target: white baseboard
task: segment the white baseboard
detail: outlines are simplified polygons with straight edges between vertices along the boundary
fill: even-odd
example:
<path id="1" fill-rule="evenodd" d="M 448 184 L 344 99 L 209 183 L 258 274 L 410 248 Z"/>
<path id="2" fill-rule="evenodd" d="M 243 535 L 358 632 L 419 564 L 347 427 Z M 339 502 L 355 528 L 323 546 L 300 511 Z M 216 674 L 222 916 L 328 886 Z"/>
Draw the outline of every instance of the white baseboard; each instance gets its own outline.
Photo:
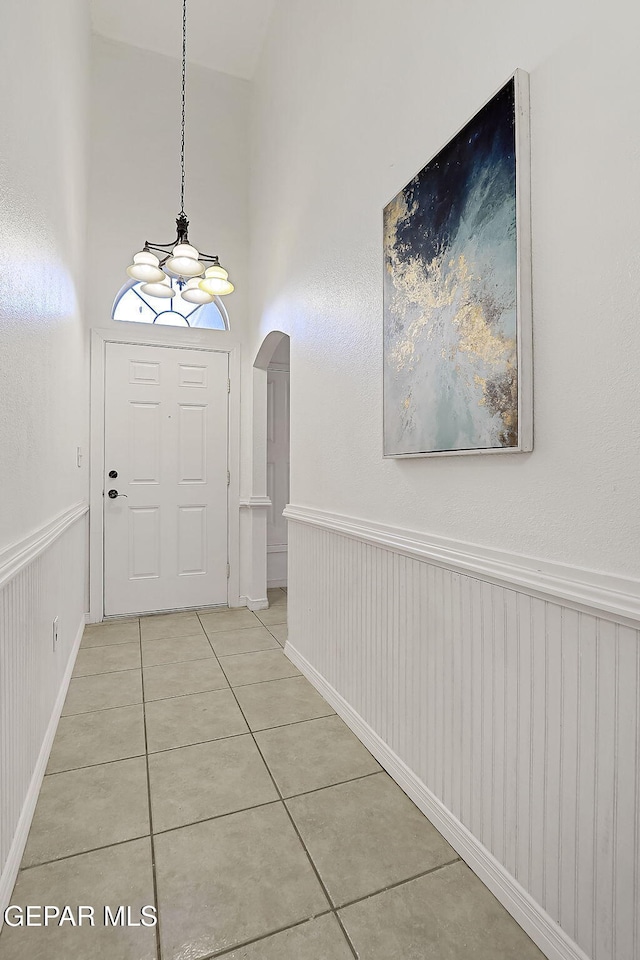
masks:
<path id="1" fill-rule="evenodd" d="M 248 597 L 241 597 L 240 599 L 242 604 L 247 606 L 249 610 L 254 611 L 266 609 L 269 607 L 269 602 L 267 598 L 256 599 L 252 599 Z"/>
<path id="2" fill-rule="evenodd" d="M 288 581 L 285 577 L 285 579 L 273 580 L 267 580 L 267 588 L 270 589 L 280 588 L 287 587 Z"/>
<path id="3" fill-rule="evenodd" d="M 417 776 L 309 662 L 287 641 L 284 652 L 335 710 L 377 760 L 491 891 L 549 960 L 590 960 L 582 950 L 534 900 L 482 844 L 435 796 Z"/>
<path id="4" fill-rule="evenodd" d="M 35 809 L 60 717 L 63 708 L 85 625 L 85 617 L 83 616 L 71 649 L 68 662 L 43 740 L 10 849 L 0 879 L 0 930 L 3 923 L 4 911 L 9 904 L 26 844 Z"/>

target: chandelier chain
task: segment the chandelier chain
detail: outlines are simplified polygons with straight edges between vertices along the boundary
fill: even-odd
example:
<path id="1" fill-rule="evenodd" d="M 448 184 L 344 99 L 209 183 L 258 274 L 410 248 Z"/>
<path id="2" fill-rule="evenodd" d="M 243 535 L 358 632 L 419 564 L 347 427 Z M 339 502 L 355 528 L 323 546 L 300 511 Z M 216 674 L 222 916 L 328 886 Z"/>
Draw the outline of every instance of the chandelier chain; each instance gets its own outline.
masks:
<path id="1" fill-rule="evenodd" d="M 182 110 L 181 115 L 181 214 L 184 214 L 185 169 L 185 112 L 186 90 L 186 6 L 187 0 L 183 0 L 182 37 L 182 88 L 181 92 L 182 100 L 181 106 Z"/>
<path id="2" fill-rule="evenodd" d="M 179 295 L 189 303 L 201 304 L 212 303 L 217 297 L 232 293 L 235 287 L 228 279 L 228 272 L 220 265 L 218 256 L 200 252 L 189 244 L 188 230 L 189 222 L 184 210 L 185 184 L 186 73 L 187 53 L 187 0 L 182 0 L 182 40 L 181 127 L 180 162 L 181 169 L 180 214 L 176 219 L 176 237 L 169 243 L 154 243 L 145 239 L 144 249 L 133 255 L 133 262 L 127 269 L 128 276 L 139 285 L 142 293 L 150 297 L 169 299 Z"/>

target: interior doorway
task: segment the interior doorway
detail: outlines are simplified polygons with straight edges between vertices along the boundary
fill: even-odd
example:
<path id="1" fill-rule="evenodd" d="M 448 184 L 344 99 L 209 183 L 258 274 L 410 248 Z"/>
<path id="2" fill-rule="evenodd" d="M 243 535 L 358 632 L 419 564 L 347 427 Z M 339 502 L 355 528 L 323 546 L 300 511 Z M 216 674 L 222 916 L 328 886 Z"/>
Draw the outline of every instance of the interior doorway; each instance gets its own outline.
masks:
<path id="1" fill-rule="evenodd" d="M 253 368 L 253 433 L 252 488 L 251 496 L 240 503 L 245 509 L 246 534 L 251 544 L 251 561 L 245 600 L 250 609 L 259 610 L 269 606 L 267 586 L 276 590 L 287 585 L 287 525 L 282 513 L 289 500 L 289 415 L 290 337 L 281 331 L 271 331 L 265 338 L 255 358 Z"/>
<path id="2" fill-rule="evenodd" d="M 289 400 L 290 368 L 289 337 L 285 335 L 278 345 L 267 368 L 267 495 L 271 502 L 268 513 L 267 530 L 267 585 L 269 589 L 287 586 L 287 523 L 282 514 L 289 501 L 290 446 L 289 435 Z"/>

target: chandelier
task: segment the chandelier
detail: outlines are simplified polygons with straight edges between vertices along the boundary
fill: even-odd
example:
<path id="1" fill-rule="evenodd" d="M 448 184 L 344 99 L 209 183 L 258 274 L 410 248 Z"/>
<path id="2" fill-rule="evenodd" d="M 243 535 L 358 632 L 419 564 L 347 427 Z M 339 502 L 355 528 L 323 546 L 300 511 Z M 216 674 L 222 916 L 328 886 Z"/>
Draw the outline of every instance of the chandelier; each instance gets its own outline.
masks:
<path id="1" fill-rule="evenodd" d="M 130 278 L 141 282 L 140 291 L 150 297 L 163 298 L 173 298 L 177 294 L 171 281 L 173 277 L 182 298 L 190 303 L 203 304 L 212 302 L 215 297 L 233 293 L 234 285 L 228 280 L 228 272 L 220 265 L 218 256 L 201 253 L 189 243 L 188 232 L 189 222 L 184 210 L 185 172 L 185 112 L 186 48 L 186 6 L 187 0 L 183 0 L 182 35 L 182 103 L 181 126 L 181 202 L 180 213 L 176 220 L 177 232 L 176 239 L 165 244 L 146 241 L 142 250 L 133 256 L 133 262 L 126 271 Z"/>

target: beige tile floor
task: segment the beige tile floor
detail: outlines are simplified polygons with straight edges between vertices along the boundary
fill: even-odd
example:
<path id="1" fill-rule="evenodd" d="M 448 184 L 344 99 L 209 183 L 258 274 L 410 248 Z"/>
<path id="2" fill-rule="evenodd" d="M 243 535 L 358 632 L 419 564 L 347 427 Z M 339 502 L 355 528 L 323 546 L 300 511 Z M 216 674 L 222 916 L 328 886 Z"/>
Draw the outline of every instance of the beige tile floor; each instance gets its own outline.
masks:
<path id="1" fill-rule="evenodd" d="M 224 955 L 229 960 L 463 960 L 539 960 L 541 953 L 281 651 L 286 639 L 286 592 L 271 590 L 269 611 L 226 610 L 149 617 L 86 627 L 12 900 L 16 905 L 93 905 L 96 926 L 5 927 L 0 937 L 1 960 L 198 960 Z M 104 907 L 130 906 L 132 922 L 145 904 L 158 904 L 159 926 L 103 926 Z"/>

